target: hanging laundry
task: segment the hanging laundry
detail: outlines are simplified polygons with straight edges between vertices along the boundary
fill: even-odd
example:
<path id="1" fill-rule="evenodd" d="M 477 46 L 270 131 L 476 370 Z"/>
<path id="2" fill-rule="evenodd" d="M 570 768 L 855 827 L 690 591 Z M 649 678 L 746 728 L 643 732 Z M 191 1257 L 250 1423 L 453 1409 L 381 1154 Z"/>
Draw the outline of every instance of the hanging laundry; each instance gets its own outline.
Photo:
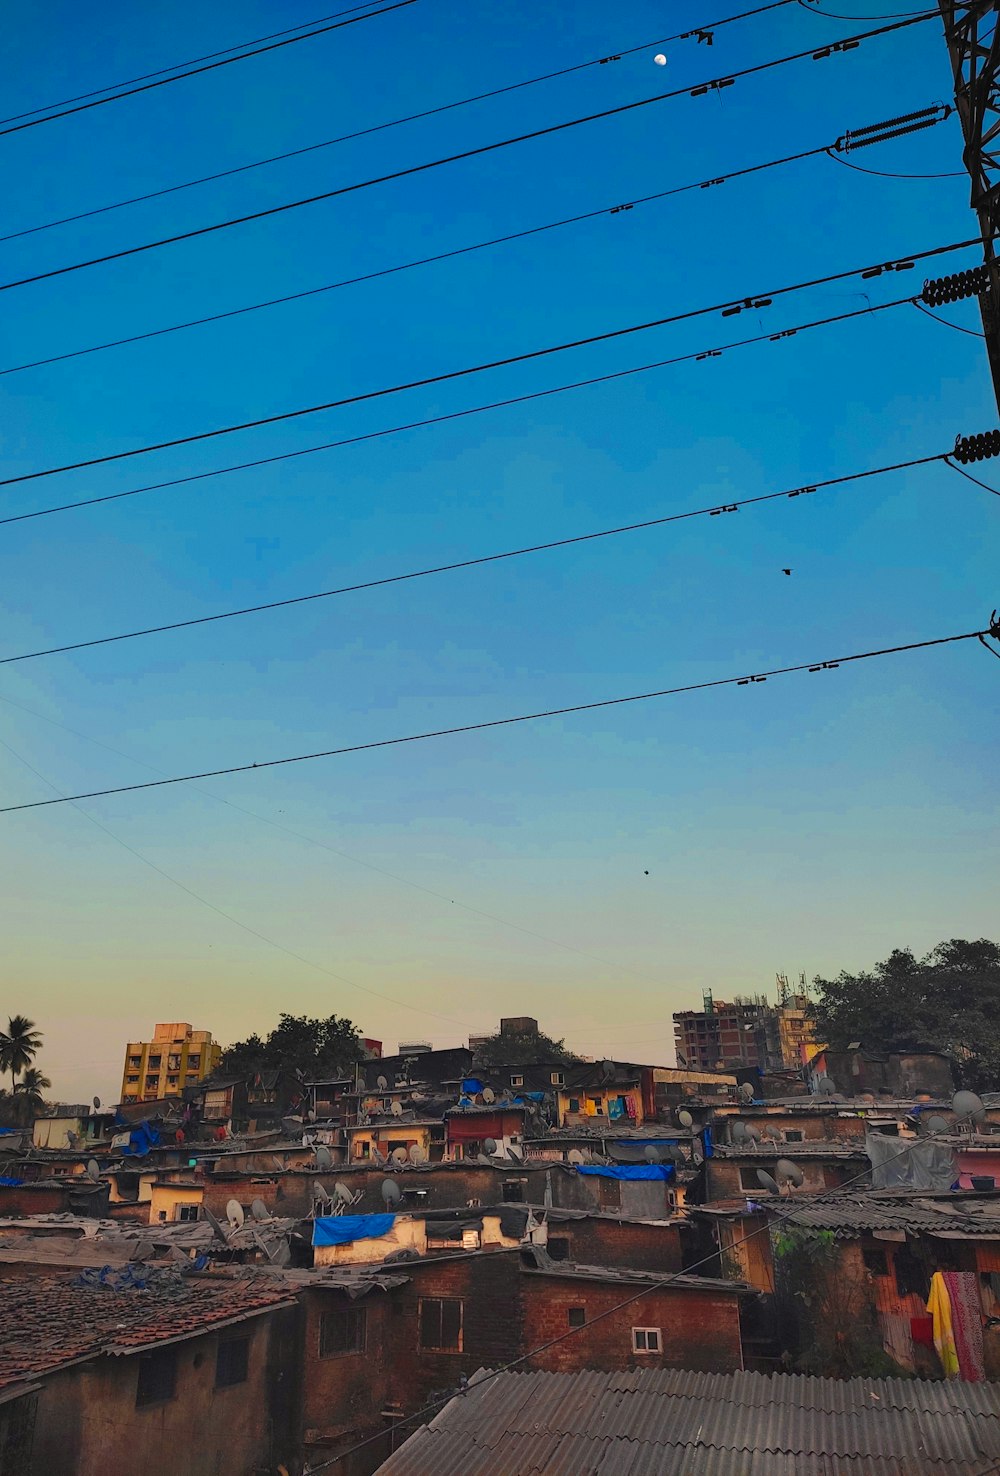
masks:
<path id="1" fill-rule="evenodd" d="M 985 1378 L 983 1343 L 983 1321 L 977 1274 L 973 1272 L 943 1272 L 943 1277 L 951 1305 L 952 1329 L 961 1378 L 970 1382 L 982 1382 Z"/>
<path id="2" fill-rule="evenodd" d="M 637 1111 L 632 1095 L 626 1095 L 623 1099 L 627 1116 L 634 1121 L 637 1119 Z"/>
<path id="3" fill-rule="evenodd" d="M 945 1378 L 959 1377 L 959 1362 L 953 1332 L 951 1302 L 942 1272 L 934 1272 L 931 1279 L 930 1292 L 926 1307 L 933 1320 L 933 1339 Z"/>
<path id="4" fill-rule="evenodd" d="M 625 1106 L 623 1097 L 609 1098 L 608 1105 L 608 1113 L 610 1121 L 619 1120 L 625 1115 Z"/>

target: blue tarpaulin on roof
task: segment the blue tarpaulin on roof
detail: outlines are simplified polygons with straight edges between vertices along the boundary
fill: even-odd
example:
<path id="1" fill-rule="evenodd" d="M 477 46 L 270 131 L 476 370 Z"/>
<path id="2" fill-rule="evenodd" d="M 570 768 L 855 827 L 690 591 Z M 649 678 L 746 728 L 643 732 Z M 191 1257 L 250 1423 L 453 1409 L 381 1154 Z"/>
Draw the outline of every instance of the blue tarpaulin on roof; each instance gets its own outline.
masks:
<path id="1" fill-rule="evenodd" d="M 622 1180 L 654 1180 L 669 1181 L 675 1177 L 675 1169 L 673 1165 L 647 1163 L 631 1165 L 576 1165 L 579 1174 Z"/>
<path id="2" fill-rule="evenodd" d="M 0 1176 L 0 1186 L 5 1187 L 13 1187 L 20 1186 L 24 1181 L 19 1178 L 4 1176 Z"/>
<path id="3" fill-rule="evenodd" d="M 361 1239 L 382 1237 L 393 1229 L 395 1216 L 392 1212 L 366 1215 L 317 1217 L 314 1222 L 313 1246 L 332 1246 L 348 1244 Z"/>
<path id="4" fill-rule="evenodd" d="M 462 1093 L 473 1096 L 483 1091 L 483 1083 L 477 1078 L 465 1078 L 462 1083 Z"/>

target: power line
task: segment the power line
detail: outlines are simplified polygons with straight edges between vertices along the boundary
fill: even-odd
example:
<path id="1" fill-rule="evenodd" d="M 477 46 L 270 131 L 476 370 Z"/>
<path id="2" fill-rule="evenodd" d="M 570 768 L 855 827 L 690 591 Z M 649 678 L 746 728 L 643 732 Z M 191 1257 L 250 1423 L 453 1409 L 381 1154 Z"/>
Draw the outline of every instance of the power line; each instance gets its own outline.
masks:
<path id="1" fill-rule="evenodd" d="M 462 419 L 491 410 L 514 406 L 583 388 L 604 384 L 657 369 L 700 360 L 717 358 L 729 350 L 770 342 L 782 341 L 810 330 L 877 314 L 901 306 L 909 305 L 912 299 L 902 298 L 882 304 L 851 310 L 773 333 L 761 334 L 706 350 L 696 351 L 542 389 L 332 441 L 197 473 L 192 473 L 154 483 L 0 518 L 0 527 L 79 509 L 260 467 Z M 50 473 L 27 474 L 24 480 Z"/>
<path id="2" fill-rule="evenodd" d="M 826 488 L 844 485 L 894 472 L 947 460 L 947 453 L 939 453 L 814 482 L 809 485 L 747 497 L 723 505 L 715 504 L 605 529 L 575 535 L 360 582 L 213 614 L 165 623 L 121 633 L 53 646 L 11 656 L 0 656 L 0 666 L 93 648 L 296 606 L 330 598 L 417 580 L 630 533 L 644 531 L 699 517 L 709 517 L 776 500 L 794 498 Z"/>
<path id="3" fill-rule="evenodd" d="M 717 312 L 732 317 L 744 311 L 766 308 L 774 298 L 856 276 L 873 277 L 887 272 L 909 270 L 917 260 L 926 260 L 979 244 L 979 237 L 947 244 L 893 260 L 842 271 L 697 308 L 512 355 L 333 400 L 114 453 L 1 479 L 1 487 L 131 458 L 278 423 L 442 383 L 618 339 Z"/>
<path id="4" fill-rule="evenodd" d="M 952 460 L 950 456 L 946 456 L 942 459 L 948 467 L 979 487 L 991 493 L 996 496 L 1000 496 L 1000 491 L 992 487 L 970 474 L 963 468 L 958 465 Z"/>
<path id="5" fill-rule="evenodd" d="M 580 1330 L 617 1313 L 652 1293 L 690 1276 L 691 1272 L 717 1261 L 721 1247 L 684 1268 L 642 1288 L 623 1300 L 595 1314 L 584 1323 L 570 1328 L 503 1365 L 486 1371 L 461 1393 L 473 1393 L 487 1382 L 522 1365 L 543 1352 L 567 1340 Z M 734 1250 L 763 1234 L 769 1234 L 772 1223 L 793 1220 L 795 1211 L 776 1209 L 763 1224 L 730 1242 L 726 1250 Z M 895 1161 L 913 1150 L 920 1143 L 951 1135 L 957 1125 L 970 1119 L 973 1113 L 956 1116 L 954 1122 L 942 1130 L 924 1134 L 884 1160 L 886 1164 Z M 381 1430 L 313 1467 L 310 1472 L 318 1472 L 338 1463 L 355 1452 L 385 1437 L 386 1431 Z M 400 1420 L 396 1425 L 406 1424 L 440 1409 L 458 1395 L 458 1391 L 452 1391 Z M 846 1179 L 835 1189 L 821 1193 L 822 1203 L 829 1203 L 871 1173 L 871 1165 Z M 999 1465 L 979 1475 L 990 1476 L 991 1471 L 1000 1471 Z"/>
<path id="6" fill-rule="evenodd" d="M 430 117 L 587 69 L 612 63 L 659 45 L 664 45 L 677 40 L 700 39 L 711 31 L 801 0 L 772 0 L 768 4 L 719 20 L 706 22 L 703 26 L 667 37 L 654 39 L 640 45 L 458 100 L 245 164 L 91 209 L 69 216 L 0 236 L 0 242 L 43 231 L 226 178 Z"/>
<path id="7" fill-rule="evenodd" d="M 351 25 L 387 14 L 413 4 L 417 0 L 395 0 L 377 10 L 369 10 L 364 14 L 353 13 L 366 8 L 359 5 L 338 14 L 351 17 L 316 28 L 309 32 L 273 42 L 225 59 L 217 60 L 118 92 L 113 95 L 79 103 L 59 111 L 17 122 L 11 122 L 8 126 L 0 128 L 0 137 L 16 133 L 155 89 L 189 77 L 217 69 Z"/>
<path id="8" fill-rule="evenodd" d="M 816 51 L 812 49 L 769 60 L 698 84 L 644 98 L 547 126 L 333 189 L 101 255 L 0 284 L 0 291 L 7 291 L 207 235 L 393 181 L 414 176 L 445 165 L 481 156 L 514 145 L 553 135 L 581 125 L 628 113 L 661 102 L 685 96 L 700 96 L 733 85 L 735 81 L 803 59 L 819 60 L 840 52 L 856 49 L 863 41 L 891 33 L 933 18 L 937 11 L 852 36 Z"/>
<path id="9" fill-rule="evenodd" d="M 675 695 L 724 687 L 761 683 L 772 677 L 801 672 L 818 672 L 865 660 L 973 640 L 989 635 L 1000 637 L 1000 625 L 992 625 L 982 629 L 792 665 L 746 674 L 624 696 L 597 700 L 500 718 L 343 746 L 332 749 L 175 776 L 169 778 L 113 787 L 52 799 L 0 807 L 0 814 L 47 807 L 89 799 L 158 788 L 208 779 L 287 766 L 319 759 L 377 750 L 440 738 L 478 732 L 556 717 L 627 705 Z"/>
<path id="10" fill-rule="evenodd" d="M 530 227 L 345 279 L 178 323 L 1 369 L 0 376 L 13 374 L 132 344 L 320 295 L 326 293 L 534 236 L 601 217 L 625 213 L 638 206 L 690 192 L 703 190 L 820 155 L 837 158 L 837 150 L 848 146 L 851 134 L 844 134 L 832 144 L 813 148 L 625 201 L 620 201 L 565 218 Z M 940 112 L 941 116 L 930 120 L 931 124 L 946 121 L 947 109 L 929 108 L 920 111 L 924 113 Z M 887 125 L 870 125 L 881 130 Z"/>
<path id="11" fill-rule="evenodd" d="M 436 1019 L 465 1030 L 470 1029 L 467 1023 L 408 1003 L 361 984 L 310 959 L 252 927 L 207 899 L 136 849 L 74 801 L 70 800 L 37 769 L 8 743 L 0 737 L 0 746 L 6 750 L 45 785 L 86 819 L 143 864 L 194 900 L 247 934 L 329 978 L 376 998 L 419 1015 Z"/>

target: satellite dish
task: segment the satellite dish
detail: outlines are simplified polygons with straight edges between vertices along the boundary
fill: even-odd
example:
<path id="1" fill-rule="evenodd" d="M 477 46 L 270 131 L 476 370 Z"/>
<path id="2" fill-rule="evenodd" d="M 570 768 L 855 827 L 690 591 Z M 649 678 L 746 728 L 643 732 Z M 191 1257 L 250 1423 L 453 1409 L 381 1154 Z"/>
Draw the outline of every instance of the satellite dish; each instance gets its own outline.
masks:
<path id="1" fill-rule="evenodd" d="M 271 1263 L 281 1267 L 287 1266 L 291 1258 L 291 1252 L 287 1239 L 282 1238 L 278 1243 L 276 1248 L 273 1253 L 268 1256 Z"/>
<path id="2" fill-rule="evenodd" d="M 518 1148 L 513 1145 L 508 1145 L 508 1153 L 511 1159 L 518 1162 L 523 1162 L 523 1156 L 519 1148 Z"/>
<path id="3" fill-rule="evenodd" d="M 403 1115 L 403 1107 L 401 1102 L 397 1099 L 393 1099 L 391 1105 L 390 1111 L 392 1116 L 399 1117 Z"/>
<path id="4" fill-rule="evenodd" d="M 986 1110 L 980 1096 L 970 1091 L 962 1090 L 955 1093 L 952 1100 L 952 1108 L 958 1118 L 978 1124 L 983 1122 L 986 1118 Z"/>
<path id="5" fill-rule="evenodd" d="M 760 1129 L 753 1125 L 746 1125 L 745 1130 L 746 1138 L 750 1141 L 756 1143 L 760 1142 L 761 1136 Z"/>
<path id="6" fill-rule="evenodd" d="M 930 1134 L 941 1134 L 948 1131 L 949 1125 L 946 1119 L 940 1114 L 930 1114 L 924 1121 L 926 1131 Z"/>
<path id="7" fill-rule="evenodd" d="M 227 1239 L 220 1223 L 213 1213 L 206 1205 L 202 1205 L 201 1212 L 219 1239 L 225 1243 Z"/>
<path id="8" fill-rule="evenodd" d="M 67 1130 L 66 1135 L 69 1146 L 72 1149 L 76 1149 L 79 1145 L 80 1139 L 80 1135 L 71 1130 Z"/>
<path id="9" fill-rule="evenodd" d="M 377 1144 L 372 1141 L 371 1148 L 371 1155 L 372 1159 L 376 1165 L 384 1165 L 386 1161 L 385 1157 L 381 1153 Z"/>
<path id="10" fill-rule="evenodd" d="M 567 1161 L 572 1164 L 577 1165 L 582 1165 L 585 1161 L 583 1153 L 578 1149 L 575 1148 L 570 1150 L 567 1156 Z"/>
<path id="11" fill-rule="evenodd" d="M 260 1198 L 256 1198 L 252 1201 L 250 1213 L 255 1221 L 263 1221 L 269 1219 L 270 1215 L 264 1202 Z"/>
<path id="12" fill-rule="evenodd" d="M 687 1128 L 692 1128 L 694 1121 L 692 1114 L 686 1109 L 680 1109 L 677 1114 L 678 1123 Z"/>
<path id="13" fill-rule="evenodd" d="M 309 1122 L 315 1122 L 317 1119 L 317 1112 L 313 1109 L 309 1109 L 306 1114 L 306 1117 Z"/>
<path id="14" fill-rule="evenodd" d="M 95 1095 L 93 1099 L 93 1106 L 95 1111 L 99 1110 L 101 1106 L 101 1098 Z"/>
<path id="15" fill-rule="evenodd" d="M 313 1200 L 317 1203 L 328 1203 L 332 1202 L 332 1198 L 325 1186 L 320 1180 L 314 1180 L 312 1187 Z"/>
<path id="16" fill-rule="evenodd" d="M 614 1077 L 615 1071 L 615 1063 L 607 1059 L 601 1062 L 601 1069 L 602 1075 L 605 1080 L 610 1080 Z"/>
<path id="17" fill-rule="evenodd" d="M 88 1178 L 94 1182 L 100 1182 L 100 1169 L 99 1165 L 95 1159 L 91 1158 L 87 1164 L 86 1171 Z"/>
<path id="18" fill-rule="evenodd" d="M 379 1075 L 376 1080 L 376 1088 L 380 1091 L 385 1092 L 388 1088 L 388 1079 L 383 1075 Z"/>
<path id="19" fill-rule="evenodd" d="M 789 1183 L 800 1188 L 804 1182 L 804 1176 L 800 1167 L 792 1161 L 785 1158 L 779 1158 L 774 1170 L 779 1181 Z"/>
<path id="20" fill-rule="evenodd" d="M 659 1162 L 661 1157 L 660 1150 L 655 1146 L 651 1144 L 645 1147 L 644 1152 L 644 1156 L 646 1160 L 652 1163 Z"/>
<path id="21" fill-rule="evenodd" d="M 410 1161 L 415 1165 L 419 1165 L 427 1162 L 428 1156 L 425 1150 L 419 1144 L 413 1144 L 410 1148 L 409 1153 Z"/>
<path id="22" fill-rule="evenodd" d="M 746 1102 L 752 1102 L 754 1099 L 754 1089 L 752 1083 L 748 1082 L 743 1082 L 739 1088 L 739 1096 Z"/>
<path id="23" fill-rule="evenodd" d="M 485 1086 L 482 1092 L 483 1103 L 490 1104 L 495 1103 L 496 1097 L 494 1090 L 488 1086 Z"/>
<path id="24" fill-rule="evenodd" d="M 779 1187 L 774 1177 L 766 1171 L 759 1168 L 756 1172 L 757 1178 L 761 1185 L 770 1192 L 775 1193 L 779 1193 Z"/>
<path id="25" fill-rule="evenodd" d="M 242 1227 L 245 1221 L 245 1215 L 241 1203 L 232 1197 L 228 1202 L 226 1208 L 226 1215 L 230 1226 L 233 1230 L 237 1230 Z"/>
<path id="26" fill-rule="evenodd" d="M 388 1178 L 383 1181 L 381 1188 L 382 1198 L 388 1209 L 398 1205 L 402 1199 L 402 1194 L 398 1184 L 392 1179 Z"/>
<path id="27" fill-rule="evenodd" d="M 494 1155 L 497 1151 L 497 1141 L 490 1136 L 483 1141 L 483 1146 L 484 1150 L 487 1155 Z"/>
<path id="28" fill-rule="evenodd" d="M 695 1165 L 699 1166 L 704 1163 L 704 1152 L 699 1142 L 695 1141 L 692 1145 L 691 1154 L 692 1161 Z"/>
<path id="29" fill-rule="evenodd" d="M 408 1154 L 406 1148 L 400 1147 L 393 1149 L 390 1155 L 391 1161 L 398 1166 L 404 1165 L 407 1161 Z"/>
<path id="30" fill-rule="evenodd" d="M 816 1085 L 818 1094 L 822 1096 L 833 1096 L 836 1092 L 836 1086 L 830 1077 L 826 1076 L 821 1076 L 817 1081 Z"/>
<path id="31" fill-rule="evenodd" d="M 334 1186 L 333 1193 L 333 1201 L 346 1205 L 350 1205 L 355 1202 L 353 1192 L 341 1181 L 337 1181 Z"/>
<path id="32" fill-rule="evenodd" d="M 775 1124 L 766 1124 L 763 1129 L 763 1136 L 769 1140 L 775 1142 L 782 1142 L 782 1136 L 781 1131 Z"/>
<path id="33" fill-rule="evenodd" d="M 732 1119 L 730 1125 L 730 1140 L 735 1143 L 739 1143 L 745 1141 L 748 1136 L 748 1130 L 746 1124 L 739 1119 Z"/>
<path id="34" fill-rule="evenodd" d="M 316 1146 L 315 1153 L 315 1159 L 316 1165 L 320 1170 L 330 1169 L 333 1165 L 333 1158 L 328 1148 L 324 1145 Z"/>

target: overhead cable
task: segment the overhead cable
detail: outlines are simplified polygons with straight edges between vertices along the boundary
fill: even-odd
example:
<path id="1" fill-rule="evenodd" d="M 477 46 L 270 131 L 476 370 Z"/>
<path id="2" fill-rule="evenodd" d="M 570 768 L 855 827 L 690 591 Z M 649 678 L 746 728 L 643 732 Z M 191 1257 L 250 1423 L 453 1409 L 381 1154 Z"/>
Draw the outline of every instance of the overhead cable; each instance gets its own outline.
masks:
<path id="1" fill-rule="evenodd" d="M 0 806 L 0 814 L 48 807 L 90 799 L 167 787 L 204 780 L 283 767 L 301 763 L 512 726 L 530 722 L 638 703 L 687 693 L 727 687 L 761 684 L 772 678 L 793 673 L 830 671 L 852 663 L 988 637 L 1000 638 L 1000 628 L 995 621 L 985 628 L 786 666 L 612 698 L 606 698 L 498 718 L 347 745 L 319 751 L 254 762 L 246 762 L 212 770 L 191 773 L 13 805 Z"/>
<path id="2" fill-rule="evenodd" d="M 796 0 L 771 0 L 771 2 L 723 19 L 705 22 L 701 27 L 654 40 L 551 72 L 397 118 L 232 168 L 94 208 L 72 215 L 0 236 L 0 242 L 36 233 L 226 178 L 397 127 L 594 67 L 617 62 L 628 56 L 679 40 L 711 38 L 712 32 L 722 27 L 796 2 Z M 0 123 L 16 121 L 8 118 Z"/>
<path id="3" fill-rule="evenodd" d="M 83 460 L 0 479 L 0 487 L 114 462 L 275 424 L 447 382 L 631 336 L 717 312 L 726 318 L 772 305 L 773 298 L 858 276 L 866 280 L 888 273 L 911 270 L 916 262 L 978 245 L 981 238 L 975 237 L 918 252 L 906 257 L 853 268 L 705 306 L 515 354 L 469 366 L 299 408 Z M 900 305 L 913 299 L 905 298 L 880 307 Z M 773 335 L 775 339 L 799 331 L 795 329 Z M 721 348 L 704 351 L 706 355 L 722 353 Z M 698 353 L 682 357 L 701 357 Z"/>
<path id="4" fill-rule="evenodd" d="M 741 178 L 824 154 L 837 158 L 837 151 L 849 147 L 854 134 L 847 132 L 831 145 L 820 146 L 642 196 L 560 219 L 326 284 L 178 323 L 0 369 L 0 376 L 21 372 L 237 317 L 265 309 L 307 299 L 329 292 L 433 264 L 601 217 L 623 214 L 641 205 L 698 190 L 706 190 Z M 943 121 L 948 115 L 948 107 L 932 107 L 920 111 L 925 115 L 937 115 L 930 118 L 931 125 Z M 885 129 L 888 124 L 879 124 L 878 129 Z"/>
<path id="5" fill-rule="evenodd" d="M 804 59 L 818 60 L 856 49 L 866 40 L 888 34 L 932 18 L 931 12 L 914 19 L 901 21 L 850 37 L 818 50 L 811 49 L 772 59 L 698 84 L 655 95 L 557 123 L 339 187 L 160 238 L 2 283 L 0 291 L 7 291 L 197 238 L 397 180 L 410 177 L 456 162 L 481 156 L 518 144 L 557 134 L 582 125 L 621 115 L 662 102 L 688 96 L 698 97 L 730 87 L 738 80 Z"/>
<path id="6" fill-rule="evenodd" d="M 93 648 L 281 609 L 454 572 L 635 532 L 646 531 L 673 523 L 700 517 L 713 517 L 776 500 L 791 499 L 895 472 L 947 460 L 949 453 L 938 453 L 813 482 L 809 485 L 747 497 L 723 504 L 716 504 L 604 529 L 465 559 L 232 610 L 147 627 L 126 632 L 43 648 L 10 656 L 0 656 L 0 666 Z"/>
<path id="7" fill-rule="evenodd" d="M 168 85 L 174 82 L 226 66 L 333 31 L 390 13 L 413 4 L 417 0 L 393 0 L 375 11 L 358 5 L 338 14 L 350 17 L 324 26 L 231 56 L 182 71 L 117 92 L 110 96 L 100 97 L 23 121 L 12 121 L 0 129 L 0 137 L 16 133 Z M 365 9 L 365 14 L 353 13 Z"/>
<path id="8" fill-rule="evenodd" d="M 695 351 L 477 405 L 355 435 L 288 452 L 283 452 L 197 473 L 192 473 L 124 490 L 0 517 L 0 526 L 23 522 L 214 478 L 344 447 L 363 443 L 414 430 L 455 421 L 492 410 L 510 407 L 589 387 L 613 382 L 630 376 L 680 364 L 719 358 L 728 351 L 759 344 L 783 341 L 804 332 L 861 318 L 869 318 L 897 307 L 910 305 L 912 298 L 899 298 L 886 303 L 850 310 L 772 333 L 765 333 L 727 343 L 714 348 Z M 0 486 L 49 474 L 42 472 L 0 482 Z"/>

